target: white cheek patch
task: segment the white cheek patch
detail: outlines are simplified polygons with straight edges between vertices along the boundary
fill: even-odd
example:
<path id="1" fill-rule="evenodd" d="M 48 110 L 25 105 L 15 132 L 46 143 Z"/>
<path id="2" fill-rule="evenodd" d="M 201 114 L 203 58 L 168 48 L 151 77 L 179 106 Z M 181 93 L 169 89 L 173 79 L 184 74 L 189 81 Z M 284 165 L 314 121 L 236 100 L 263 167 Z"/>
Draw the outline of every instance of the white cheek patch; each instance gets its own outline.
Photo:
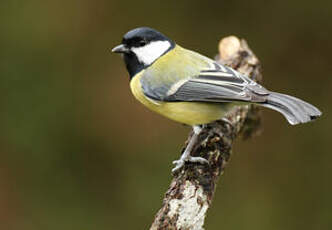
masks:
<path id="1" fill-rule="evenodd" d="M 137 57 L 140 62 L 146 65 L 150 65 L 152 63 L 158 58 L 167 50 L 169 49 L 171 45 L 169 41 L 154 41 L 142 47 L 133 47 L 131 50 L 135 53 Z"/>

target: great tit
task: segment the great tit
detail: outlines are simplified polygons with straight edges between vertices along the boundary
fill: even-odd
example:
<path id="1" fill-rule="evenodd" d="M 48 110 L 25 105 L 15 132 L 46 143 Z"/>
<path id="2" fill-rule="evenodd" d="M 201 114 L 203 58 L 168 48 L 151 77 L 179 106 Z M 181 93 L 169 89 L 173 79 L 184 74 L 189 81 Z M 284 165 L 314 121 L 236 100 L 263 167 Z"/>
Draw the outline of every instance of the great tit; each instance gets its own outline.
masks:
<path id="1" fill-rule="evenodd" d="M 183 48 L 158 31 L 147 27 L 140 27 L 127 32 L 123 37 L 121 44 L 112 49 L 112 52 L 123 54 L 125 64 L 130 77 L 130 87 L 133 94 L 139 101 L 150 109 L 177 122 L 193 126 L 194 133 L 187 147 L 179 160 L 173 162 L 176 166 L 173 171 L 180 169 L 186 161 L 193 162 L 207 163 L 206 159 L 199 157 L 191 157 L 190 153 L 201 129 L 201 125 L 209 123 L 222 118 L 233 106 L 250 103 L 263 106 L 280 112 L 291 125 L 308 122 L 320 116 L 321 112 L 314 106 L 297 98 L 287 95 L 270 91 L 254 81 L 231 68 L 193 51 Z"/>

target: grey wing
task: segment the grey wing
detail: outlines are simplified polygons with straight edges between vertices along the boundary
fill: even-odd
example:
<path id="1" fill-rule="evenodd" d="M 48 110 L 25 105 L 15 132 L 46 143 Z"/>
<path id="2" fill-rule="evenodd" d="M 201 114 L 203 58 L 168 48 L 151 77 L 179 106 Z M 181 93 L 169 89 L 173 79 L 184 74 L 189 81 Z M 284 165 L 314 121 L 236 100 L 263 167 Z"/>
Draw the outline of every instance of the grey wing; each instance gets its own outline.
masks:
<path id="1" fill-rule="evenodd" d="M 170 87 L 166 95 L 163 99 L 163 101 L 184 101 L 207 102 L 228 102 L 233 101 L 256 102 L 265 102 L 269 93 L 265 88 L 245 76 L 230 68 L 214 62 L 214 68 L 201 71 L 199 75 L 192 78 L 177 82 Z"/>
<path id="2" fill-rule="evenodd" d="M 187 70 L 180 72 L 180 74 L 174 74 L 168 71 L 166 75 L 159 79 L 146 75 L 141 78 L 142 80 L 143 91 L 146 96 L 159 101 L 178 102 L 230 102 L 237 101 L 258 103 L 265 107 L 278 111 L 287 119 L 290 124 L 296 124 L 308 122 L 320 116 L 321 112 L 314 106 L 297 98 L 287 95 L 269 91 L 249 78 L 228 67 L 215 63 L 211 59 L 211 64 L 210 68 L 191 72 L 195 74 L 188 74 Z M 154 80 L 157 82 L 152 82 Z"/>

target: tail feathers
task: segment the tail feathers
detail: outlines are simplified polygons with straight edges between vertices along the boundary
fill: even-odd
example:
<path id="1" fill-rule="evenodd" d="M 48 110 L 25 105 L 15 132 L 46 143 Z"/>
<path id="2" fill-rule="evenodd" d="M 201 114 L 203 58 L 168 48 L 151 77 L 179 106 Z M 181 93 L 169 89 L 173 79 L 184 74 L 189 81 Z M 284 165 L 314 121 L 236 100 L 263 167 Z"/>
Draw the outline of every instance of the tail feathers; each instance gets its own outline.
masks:
<path id="1" fill-rule="evenodd" d="M 297 98 L 288 95 L 272 92 L 268 97 L 266 102 L 260 104 L 265 107 L 270 108 L 279 112 L 285 117 L 290 124 L 295 125 L 301 123 L 305 123 L 314 120 L 322 114 L 321 111 L 314 106 Z"/>

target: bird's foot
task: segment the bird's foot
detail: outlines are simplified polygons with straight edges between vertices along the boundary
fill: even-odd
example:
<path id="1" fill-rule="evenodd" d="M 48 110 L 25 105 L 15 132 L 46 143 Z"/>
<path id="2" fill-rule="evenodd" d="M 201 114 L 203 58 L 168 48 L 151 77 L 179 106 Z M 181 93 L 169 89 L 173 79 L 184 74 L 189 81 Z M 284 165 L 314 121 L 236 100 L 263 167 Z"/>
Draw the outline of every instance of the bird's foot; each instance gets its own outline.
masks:
<path id="1" fill-rule="evenodd" d="M 202 157 L 194 157 L 190 156 L 187 158 L 181 158 L 178 160 L 173 161 L 173 164 L 177 165 L 172 169 L 172 173 L 174 173 L 181 169 L 185 164 L 187 162 L 196 163 L 205 164 L 209 164 L 209 161 Z"/>

